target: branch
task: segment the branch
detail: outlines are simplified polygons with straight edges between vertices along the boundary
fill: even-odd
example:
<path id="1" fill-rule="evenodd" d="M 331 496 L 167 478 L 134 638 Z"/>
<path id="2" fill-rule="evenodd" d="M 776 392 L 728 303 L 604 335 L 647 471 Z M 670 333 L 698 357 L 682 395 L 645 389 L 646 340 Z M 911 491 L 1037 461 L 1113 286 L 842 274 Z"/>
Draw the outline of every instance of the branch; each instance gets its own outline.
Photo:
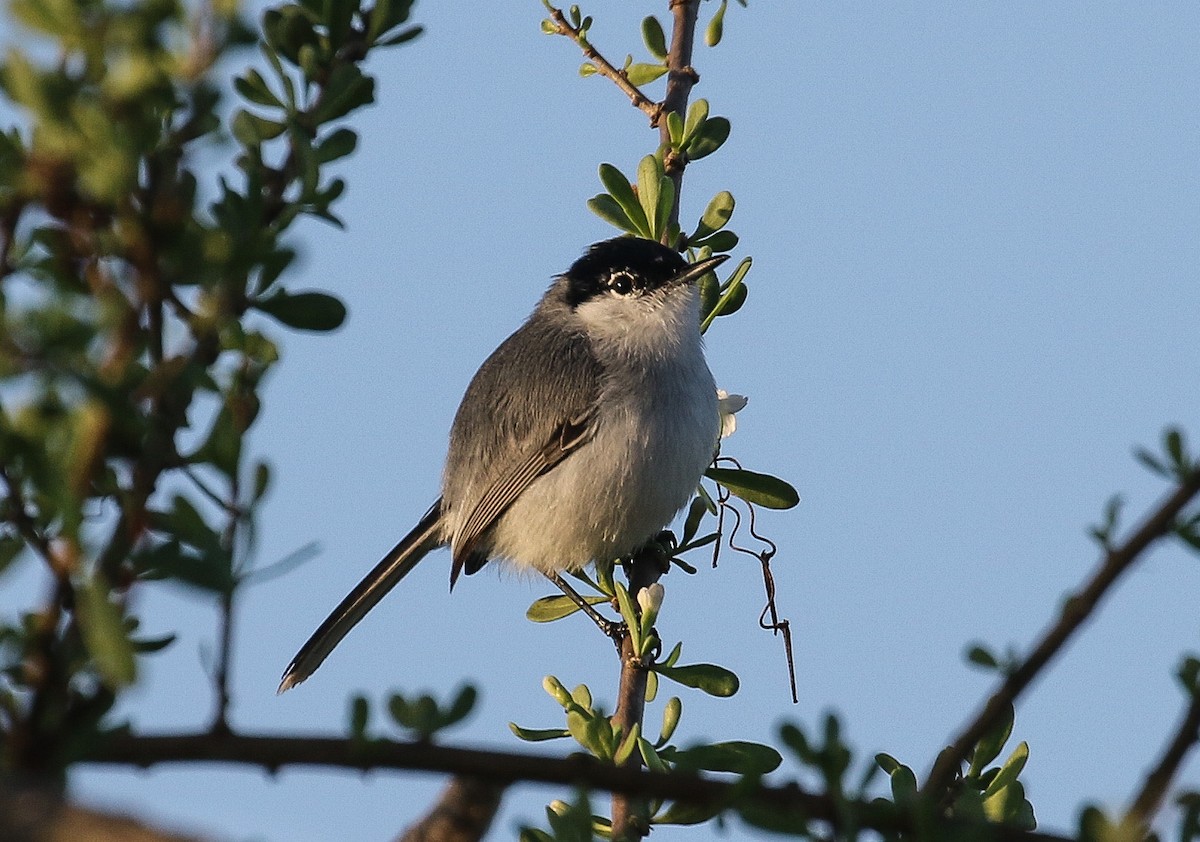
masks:
<path id="1" fill-rule="evenodd" d="M 381 739 L 363 741 L 338 737 L 295 737 L 279 735 L 199 734 L 138 735 L 120 732 L 97 744 L 78 760 L 83 763 L 129 765 L 144 768 L 163 763 L 236 763 L 259 767 L 273 773 L 285 766 L 318 766 L 363 770 L 391 769 L 453 774 L 504 785 L 520 782 L 564 785 L 721 808 L 733 805 L 757 807 L 798 822 L 821 822 L 836 827 L 849 812 L 858 822 L 859 827 L 891 832 L 911 830 L 918 824 L 913 815 L 887 802 L 850 802 L 808 792 L 795 783 L 754 787 L 738 780 L 720 780 L 683 772 L 664 773 L 614 766 L 582 754 L 565 757 L 481 751 L 420 742 L 404 743 Z M 1022 831 L 1001 825 L 947 821 L 948 830 L 973 831 L 972 839 L 1006 842 L 1072 842 L 1067 836 Z"/>
<path id="2" fill-rule="evenodd" d="M 1200 471 L 1196 471 L 1178 486 L 1141 525 L 1123 546 L 1113 548 L 1108 551 L 1100 568 L 1082 590 L 1067 599 L 1057 622 L 1047 630 L 1027 659 L 1004 680 L 974 719 L 938 757 L 923 788 L 926 792 L 946 789 L 975 745 L 989 731 L 1017 698 L 1093 612 L 1112 585 L 1154 541 L 1173 531 L 1176 516 L 1200 491 Z"/>
<path id="3" fill-rule="evenodd" d="M 500 805 L 503 787 L 492 783 L 456 775 L 443 792 L 437 804 L 425 817 L 407 829 L 397 842 L 476 842 L 484 837 L 489 828 Z"/>
<path id="4" fill-rule="evenodd" d="M 61 793 L 52 788 L 18 787 L 8 780 L 0 788 L 0 838 L 8 840 L 84 840 L 88 842 L 200 842 L 196 837 L 180 835 L 156 829 L 128 817 L 84 807 L 64 801 Z"/>
<path id="5" fill-rule="evenodd" d="M 1200 740 L 1200 693 L 1193 693 L 1189 707 L 1174 736 L 1155 768 L 1147 775 L 1141 790 L 1128 810 L 1128 816 L 1137 820 L 1144 828 L 1148 828 L 1161 806 L 1164 796 L 1187 754 Z"/>
<path id="6" fill-rule="evenodd" d="M 664 110 L 662 104 L 654 102 L 644 95 L 639 88 L 630 82 L 624 70 L 620 70 L 613 65 L 591 45 L 583 31 L 572 26 L 566 19 L 561 10 L 547 3 L 547 8 L 558 33 L 573 40 L 580 48 L 588 60 L 594 64 L 599 74 L 612 80 L 630 99 L 632 104 L 649 116 L 651 127 L 658 127 Z"/>
<path id="7" fill-rule="evenodd" d="M 617 707 L 612 719 L 613 729 L 624 737 L 643 725 L 648 678 L 648 666 L 634 650 L 632 636 L 627 630 L 620 644 L 621 667 Z M 650 832 L 644 799 L 623 794 L 614 794 L 612 801 L 612 839 L 616 842 L 625 842 L 642 838 Z M 663 568 L 652 552 L 644 551 L 634 557 L 626 569 L 631 600 L 636 607 L 639 592 L 657 581 L 663 574 Z M 641 753 L 635 750 L 622 765 L 629 769 L 641 769 Z"/>

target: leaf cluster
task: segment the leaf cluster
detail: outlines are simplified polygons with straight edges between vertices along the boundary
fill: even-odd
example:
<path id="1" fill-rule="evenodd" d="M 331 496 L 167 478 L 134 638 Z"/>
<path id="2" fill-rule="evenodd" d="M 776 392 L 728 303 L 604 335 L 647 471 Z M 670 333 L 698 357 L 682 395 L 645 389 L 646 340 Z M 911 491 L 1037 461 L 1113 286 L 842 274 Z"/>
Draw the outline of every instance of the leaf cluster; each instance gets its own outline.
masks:
<path id="1" fill-rule="evenodd" d="M 140 639 L 128 594 L 162 581 L 212 593 L 225 608 L 251 571 L 257 508 L 270 486 L 269 466 L 247 460 L 245 438 L 260 414 L 262 384 L 280 356 L 264 315 L 293 328 L 330 331 L 344 320 L 345 307 L 327 292 L 289 290 L 282 282 L 297 253 L 285 238 L 292 222 L 305 215 L 336 221 L 331 208 L 345 187 L 324 168 L 354 150 L 354 135 L 339 122 L 373 99 L 374 82 L 358 67 L 371 49 L 409 41 L 420 29 L 406 26 L 411 1 L 309 0 L 281 5 L 264 15 L 261 40 L 230 3 L 197 6 L 168 0 L 16 0 L 11 13 L 42 42 L 36 48 L 14 47 L 0 65 L 0 93 L 21 110 L 20 122 L 0 128 L 0 566 L 39 561 L 51 583 L 48 599 L 21 618 L 1 617 L 0 768 L 56 773 L 137 673 L 138 658 L 170 644 L 171 636 Z M 248 70 L 233 83 L 248 106 L 225 118 L 219 60 L 258 40 L 267 71 Z M 237 143 L 236 174 L 207 185 L 194 165 L 198 151 L 222 141 L 227 129 Z"/>

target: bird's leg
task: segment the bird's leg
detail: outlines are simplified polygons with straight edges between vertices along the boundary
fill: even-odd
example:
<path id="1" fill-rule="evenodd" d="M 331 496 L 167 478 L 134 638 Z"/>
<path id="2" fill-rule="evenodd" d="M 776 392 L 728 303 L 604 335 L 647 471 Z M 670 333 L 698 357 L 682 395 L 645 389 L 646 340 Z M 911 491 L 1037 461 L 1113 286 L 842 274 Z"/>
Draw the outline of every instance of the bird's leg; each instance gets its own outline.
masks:
<path id="1" fill-rule="evenodd" d="M 571 601 L 591 619 L 604 634 L 612 639 L 618 647 L 625 633 L 624 624 L 612 621 L 605 618 L 557 573 L 546 573 L 547 578 L 559 588 L 567 597 Z"/>

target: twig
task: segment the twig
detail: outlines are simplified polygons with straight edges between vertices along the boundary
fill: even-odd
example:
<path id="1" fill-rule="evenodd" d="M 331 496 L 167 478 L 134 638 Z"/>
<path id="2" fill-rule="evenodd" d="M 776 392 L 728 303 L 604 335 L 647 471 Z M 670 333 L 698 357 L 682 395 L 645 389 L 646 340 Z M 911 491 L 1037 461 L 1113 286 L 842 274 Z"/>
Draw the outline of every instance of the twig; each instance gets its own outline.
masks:
<path id="1" fill-rule="evenodd" d="M 1145 520 L 1123 545 L 1108 551 L 1101 566 L 1083 589 L 1066 600 L 1060 617 L 1044 634 L 1025 661 L 1005 678 L 969 725 L 965 727 L 948 748 L 940 753 L 923 788 L 925 792 L 946 789 L 979 739 L 991 729 L 1008 708 L 1094 611 L 1111 586 L 1154 541 L 1172 532 L 1177 514 L 1200 492 L 1200 470 L 1180 484 Z"/>
<path id="2" fill-rule="evenodd" d="M 567 756 L 481 751 L 420 742 L 403 743 L 386 740 L 358 740 L 339 737 L 291 737 L 279 735 L 199 734 L 140 735 L 116 733 L 90 747 L 80 762 L 146 767 L 167 763 L 235 763 L 258 767 L 273 773 L 286 766 L 318 766 L 363 770 L 410 770 L 462 775 L 503 784 L 528 782 L 572 786 L 700 805 L 724 806 L 736 797 L 739 804 L 750 804 L 801 820 L 836 825 L 844 810 L 850 810 L 861 820 L 858 827 L 895 832 L 913 828 L 913 815 L 887 802 L 836 802 L 830 795 L 810 793 L 794 782 L 776 786 L 750 786 L 740 781 L 720 780 L 687 772 L 658 772 L 615 766 L 581 754 Z M 970 838 L 1003 842 L 1069 842 L 1069 838 L 1046 833 L 1026 832 L 1000 825 L 947 820 L 946 828 L 975 831 Z"/>
<path id="3" fill-rule="evenodd" d="M 1200 694 L 1193 693 L 1189 707 L 1174 736 L 1157 764 L 1147 776 L 1140 791 L 1128 810 L 1129 817 L 1136 819 L 1143 827 L 1148 829 L 1160 807 L 1167 791 L 1187 754 L 1200 740 Z"/>
<path id="4" fill-rule="evenodd" d="M 630 82 L 625 71 L 615 67 L 596 50 L 586 38 L 586 34 L 572 26 L 567 20 L 560 9 L 547 5 L 550 16 L 560 34 L 573 40 L 580 48 L 589 61 L 596 67 L 599 74 L 612 80 L 630 99 L 632 104 L 649 116 L 651 127 L 659 127 L 661 118 L 664 111 L 662 104 L 654 102 L 644 95 L 639 88 Z"/>
<path id="5" fill-rule="evenodd" d="M 634 650 L 631 635 L 627 629 L 620 645 L 621 667 L 617 707 L 612 720 L 613 729 L 625 737 L 636 727 L 640 728 L 643 722 L 648 678 L 648 666 Z M 643 798 L 626 793 L 616 793 L 612 800 L 612 839 L 616 842 L 629 842 L 644 837 L 649 831 L 647 808 Z M 633 558 L 627 569 L 631 601 L 637 610 L 639 592 L 655 583 L 664 572 L 659 560 L 651 552 L 643 552 Z M 641 754 L 635 750 L 622 765 L 626 768 L 641 768 Z"/>
<path id="6" fill-rule="evenodd" d="M 503 787 L 493 783 L 456 775 L 450 782 L 435 805 L 426 816 L 405 831 L 397 842 L 474 842 L 483 838 L 490 826 L 500 805 Z"/>
<path id="7" fill-rule="evenodd" d="M 685 116 L 691 89 L 700 78 L 691 64 L 700 0 L 671 0 L 670 6 L 674 19 L 671 42 L 668 52 L 668 70 L 666 92 L 661 108 L 664 114 L 675 111 L 681 118 Z M 664 157 L 664 171 L 673 181 L 677 199 L 672 208 L 668 222 L 672 224 L 678 224 L 683 171 L 687 164 L 685 156 L 669 154 Z M 661 144 L 669 150 L 671 140 L 666 119 L 658 122 Z"/>
<path id="8" fill-rule="evenodd" d="M 54 568 L 54 555 L 48 539 L 39 532 L 35 522 L 26 509 L 25 499 L 19 482 L 12 477 L 6 466 L 0 465 L 0 478 L 4 482 L 9 500 L 10 519 L 23 539 L 34 548 L 47 564 Z"/>

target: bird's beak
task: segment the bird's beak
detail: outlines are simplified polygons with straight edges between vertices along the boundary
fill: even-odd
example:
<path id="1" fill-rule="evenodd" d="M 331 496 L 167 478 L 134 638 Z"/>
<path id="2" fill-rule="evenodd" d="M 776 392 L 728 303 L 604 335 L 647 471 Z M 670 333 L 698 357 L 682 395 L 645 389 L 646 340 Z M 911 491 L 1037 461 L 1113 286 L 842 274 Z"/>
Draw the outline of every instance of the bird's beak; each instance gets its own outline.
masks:
<path id="1" fill-rule="evenodd" d="M 683 285 L 693 283 L 728 259 L 730 255 L 726 254 L 720 254 L 690 265 L 669 281 L 669 286 Z"/>

